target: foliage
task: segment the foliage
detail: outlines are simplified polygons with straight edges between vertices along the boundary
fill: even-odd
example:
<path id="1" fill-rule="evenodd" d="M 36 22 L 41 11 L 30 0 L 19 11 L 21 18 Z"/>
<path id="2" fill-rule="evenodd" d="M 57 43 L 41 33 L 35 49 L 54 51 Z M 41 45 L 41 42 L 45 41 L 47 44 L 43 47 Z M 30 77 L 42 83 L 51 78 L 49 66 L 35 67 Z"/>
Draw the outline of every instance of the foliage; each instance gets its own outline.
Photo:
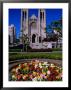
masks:
<path id="1" fill-rule="evenodd" d="M 62 37 L 62 18 L 59 20 L 51 22 L 50 26 L 49 24 L 47 30 L 51 29 L 53 32 L 53 34 L 47 37 L 49 41 L 55 41 L 53 40 L 58 41 L 59 38 Z M 55 30 L 58 34 L 55 34 L 54 31 Z"/>
<path id="2" fill-rule="evenodd" d="M 22 49 L 9 49 L 9 52 L 21 52 Z"/>
<path id="3" fill-rule="evenodd" d="M 52 52 L 52 49 L 48 48 L 49 49 L 28 49 L 29 52 Z"/>
<path id="4" fill-rule="evenodd" d="M 62 48 L 52 48 L 52 51 L 62 51 Z"/>

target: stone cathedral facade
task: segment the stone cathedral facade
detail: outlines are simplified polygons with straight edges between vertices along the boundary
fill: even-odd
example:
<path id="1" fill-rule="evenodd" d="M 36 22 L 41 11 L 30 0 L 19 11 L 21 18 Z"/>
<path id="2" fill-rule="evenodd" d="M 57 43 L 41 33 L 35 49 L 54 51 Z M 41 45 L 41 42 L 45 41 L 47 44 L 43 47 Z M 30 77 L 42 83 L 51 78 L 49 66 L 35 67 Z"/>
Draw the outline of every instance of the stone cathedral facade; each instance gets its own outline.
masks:
<path id="1" fill-rule="evenodd" d="M 22 9 L 21 12 L 21 31 L 23 32 L 20 32 L 20 37 L 23 37 L 24 39 L 23 35 L 27 35 L 28 39 L 29 37 L 30 47 L 33 49 L 42 49 L 51 48 L 51 47 L 50 43 L 44 41 L 44 40 L 46 37 L 46 11 L 43 9 L 38 9 L 38 16 L 37 18 L 35 14 L 34 14 L 30 17 L 28 17 L 29 11 L 28 13 L 28 9 Z M 20 38 L 20 42 L 22 45 L 23 41 L 22 38 Z"/>

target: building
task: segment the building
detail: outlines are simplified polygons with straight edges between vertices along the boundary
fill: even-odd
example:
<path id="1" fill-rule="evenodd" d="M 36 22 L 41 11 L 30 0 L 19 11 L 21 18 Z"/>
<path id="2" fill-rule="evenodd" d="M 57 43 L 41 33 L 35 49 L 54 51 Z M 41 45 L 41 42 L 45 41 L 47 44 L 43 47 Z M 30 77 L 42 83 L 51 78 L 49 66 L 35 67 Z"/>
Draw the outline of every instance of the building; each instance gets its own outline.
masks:
<path id="1" fill-rule="evenodd" d="M 16 35 L 15 26 L 12 24 L 10 25 L 8 31 L 9 29 L 9 43 L 10 45 L 14 45 L 14 44 L 16 40 Z"/>
<path id="2" fill-rule="evenodd" d="M 39 9 L 38 12 L 38 16 L 37 18 L 35 14 L 34 14 L 30 17 L 28 17 L 29 11 L 28 13 L 28 9 L 22 9 L 21 12 L 21 24 L 20 39 L 20 44 L 23 44 L 23 39 L 25 34 L 29 39 L 30 45 L 30 47 L 33 49 L 43 49 L 52 48 L 53 46 L 52 47 L 53 43 L 54 42 L 49 42 L 45 41 L 45 38 L 47 38 L 46 27 L 46 20 L 47 16 L 46 15 L 46 11 L 43 9 Z"/>

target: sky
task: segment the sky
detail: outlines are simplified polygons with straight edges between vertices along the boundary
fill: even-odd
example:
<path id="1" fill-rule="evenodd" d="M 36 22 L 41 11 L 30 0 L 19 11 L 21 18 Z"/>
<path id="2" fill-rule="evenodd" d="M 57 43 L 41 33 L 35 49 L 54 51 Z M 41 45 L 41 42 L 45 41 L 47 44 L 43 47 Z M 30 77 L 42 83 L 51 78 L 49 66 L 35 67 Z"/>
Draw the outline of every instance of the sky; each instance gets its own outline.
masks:
<path id="1" fill-rule="evenodd" d="M 21 23 L 21 9 L 9 9 L 9 25 L 14 24 L 14 25 L 16 29 L 16 37 L 19 38 L 20 32 L 21 26 L 20 28 L 21 24 L 20 21 Z M 62 16 L 62 9 L 45 9 L 46 11 L 46 26 L 50 25 L 52 21 L 54 21 L 59 20 Z M 29 9 L 29 15 L 27 16 L 31 17 L 33 13 L 34 14 L 38 17 L 38 9 Z M 51 31 L 50 29 L 49 32 Z"/>

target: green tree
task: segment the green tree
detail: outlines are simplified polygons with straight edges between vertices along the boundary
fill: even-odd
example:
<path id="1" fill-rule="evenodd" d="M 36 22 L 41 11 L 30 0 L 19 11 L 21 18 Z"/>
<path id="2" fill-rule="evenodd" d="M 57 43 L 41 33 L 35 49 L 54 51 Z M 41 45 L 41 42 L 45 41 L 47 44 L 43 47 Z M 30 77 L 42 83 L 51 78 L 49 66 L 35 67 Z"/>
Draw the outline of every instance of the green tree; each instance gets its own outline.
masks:
<path id="1" fill-rule="evenodd" d="M 25 50 L 27 53 L 27 49 L 29 45 L 29 39 L 26 33 L 26 35 L 24 34 L 22 33 L 24 33 L 22 29 L 21 31 L 22 35 L 21 40 L 22 38 L 23 47 L 23 51 L 22 49 L 23 53 Z"/>
<path id="2" fill-rule="evenodd" d="M 55 37 L 52 38 L 56 38 L 57 37 L 56 41 L 57 40 L 58 40 L 61 36 L 62 38 L 62 18 L 59 20 L 51 22 L 50 26 L 49 24 L 47 30 L 49 29 L 53 30 L 54 33 L 54 30 L 57 31 L 58 34 L 55 34 Z M 52 37 L 52 36 L 51 35 L 51 37 Z"/>
<path id="3" fill-rule="evenodd" d="M 59 33 L 59 37 L 62 37 L 62 19 L 56 21 L 53 21 L 51 24 L 52 29 L 57 31 Z"/>
<path id="4" fill-rule="evenodd" d="M 23 41 L 23 51 L 26 51 L 27 53 L 27 49 L 29 45 L 29 39 L 27 35 L 23 34 L 23 39 L 22 37 Z"/>

